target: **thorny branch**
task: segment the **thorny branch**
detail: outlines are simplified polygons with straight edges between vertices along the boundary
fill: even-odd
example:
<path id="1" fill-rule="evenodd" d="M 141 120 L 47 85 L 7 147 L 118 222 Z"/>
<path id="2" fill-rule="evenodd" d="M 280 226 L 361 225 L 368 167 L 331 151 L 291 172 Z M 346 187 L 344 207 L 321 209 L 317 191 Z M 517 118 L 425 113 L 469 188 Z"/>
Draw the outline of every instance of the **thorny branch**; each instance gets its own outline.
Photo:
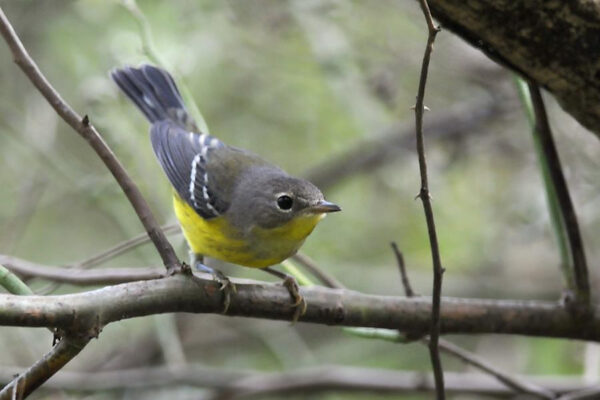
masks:
<path id="1" fill-rule="evenodd" d="M 531 394 L 536 397 L 544 399 L 553 399 L 557 396 L 553 392 L 540 386 L 525 381 L 520 378 L 502 371 L 470 351 L 461 348 L 446 340 L 440 339 L 438 345 L 439 349 L 457 358 L 487 374 L 492 376 L 505 385 L 519 393 Z M 392 242 L 392 248 L 396 256 L 401 275 L 402 284 L 407 297 L 412 297 L 414 296 L 402 254 L 398 248 L 395 242 Z M 420 341 L 426 345 L 429 345 L 429 338 L 424 338 Z"/>
<path id="2" fill-rule="evenodd" d="M 426 0 L 419 0 L 428 28 L 428 37 L 420 75 L 418 92 L 415 107 L 415 113 L 417 148 L 421 181 L 419 196 L 423 204 L 427 225 L 433 264 L 433 285 L 431 319 L 431 324 L 429 336 L 429 349 L 436 386 L 436 396 L 438 400 L 445 400 L 443 372 L 438 347 L 440 328 L 440 312 L 443 270 L 441 260 L 430 195 L 428 185 L 427 166 L 425 154 L 423 134 L 423 115 L 425 110 L 424 103 L 425 88 L 427 80 L 428 70 L 431 54 L 436 36 L 440 29 L 435 26 Z"/>

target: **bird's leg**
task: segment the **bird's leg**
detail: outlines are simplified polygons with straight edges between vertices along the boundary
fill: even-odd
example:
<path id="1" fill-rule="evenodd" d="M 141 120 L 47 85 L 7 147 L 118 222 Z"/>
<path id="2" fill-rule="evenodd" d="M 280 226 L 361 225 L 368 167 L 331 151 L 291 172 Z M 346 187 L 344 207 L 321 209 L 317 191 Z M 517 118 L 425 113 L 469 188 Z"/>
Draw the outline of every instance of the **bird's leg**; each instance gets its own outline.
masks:
<path id="1" fill-rule="evenodd" d="M 203 256 L 192 252 L 190 252 L 191 263 L 198 271 L 208 273 L 212 275 L 214 280 L 218 282 L 220 286 L 219 290 L 223 292 L 224 299 L 223 300 L 223 309 L 222 313 L 225 314 L 228 310 L 231 300 L 231 293 L 235 293 L 237 292 L 235 284 L 224 274 L 220 271 L 216 269 L 209 267 L 203 263 Z"/>
<path id="2" fill-rule="evenodd" d="M 294 314 L 292 319 L 292 323 L 296 323 L 299 317 L 305 313 L 307 308 L 307 304 L 303 296 L 299 292 L 299 288 L 298 284 L 296 280 L 293 276 L 276 270 L 269 267 L 261 269 L 283 280 L 283 284 L 288 290 L 293 300 L 292 306 L 295 310 L 294 309 Z"/>

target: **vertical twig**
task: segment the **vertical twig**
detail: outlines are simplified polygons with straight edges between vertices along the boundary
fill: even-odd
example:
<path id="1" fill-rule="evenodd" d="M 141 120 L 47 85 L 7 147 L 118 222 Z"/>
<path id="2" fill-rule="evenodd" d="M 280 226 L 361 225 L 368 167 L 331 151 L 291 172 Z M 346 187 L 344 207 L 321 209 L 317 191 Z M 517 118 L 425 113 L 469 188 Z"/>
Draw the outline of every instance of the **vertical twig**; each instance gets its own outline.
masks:
<path id="1" fill-rule="evenodd" d="M 160 228 L 143 196 L 122 165 L 94 127 L 90 123 L 87 116 L 81 117 L 65 102 L 41 72 L 30 56 L 4 13 L 0 7 L 0 32 L 11 51 L 15 62 L 62 119 L 66 122 L 81 136 L 89 143 L 113 175 L 129 200 L 160 255 L 168 271 L 173 271 L 178 267 L 179 262 L 173 249 Z"/>
<path id="2" fill-rule="evenodd" d="M 541 93 L 536 84 L 530 81 L 528 85 L 535 116 L 535 128 L 540 140 L 553 186 L 558 200 L 561 215 L 567 234 L 574 272 L 576 303 L 588 307 L 591 301 L 587 262 L 584 248 L 575 211 L 564 175 L 560 160 L 552 135 Z"/>
<path id="3" fill-rule="evenodd" d="M 436 36 L 440 29 L 434 25 L 432 17 L 426 0 L 419 0 L 428 28 L 428 37 L 423 59 L 415 108 L 416 134 L 417 148 L 421 181 L 419 196 L 423 204 L 430 243 L 433 265 L 433 283 L 432 304 L 431 323 L 429 349 L 435 381 L 437 400 L 445 399 L 444 380 L 438 345 L 440 328 L 440 310 L 443 268 L 441 262 L 432 206 L 428 186 L 427 167 L 424 148 L 423 131 L 424 96 L 430 58 Z"/>
<path id="4" fill-rule="evenodd" d="M 400 273 L 401 277 L 402 284 L 405 292 L 406 297 L 413 297 L 415 294 L 410 283 L 406 269 L 404 258 L 402 253 L 395 242 L 391 242 L 391 246 L 395 255 Z"/>
<path id="5" fill-rule="evenodd" d="M 567 289 L 573 294 L 576 290 L 572 258 L 570 254 L 568 237 L 562 216 L 557 194 L 550 173 L 547 158 L 542 146 L 542 140 L 539 133 L 536 128 L 535 115 L 532 104 L 528 84 L 520 78 L 515 76 L 516 87 L 522 104 L 530 125 L 533 139 L 534 147 L 543 181 L 548 207 L 549 214 L 551 225 L 558 248 L 560 256 L 560 267 L 564 277 Z"/>

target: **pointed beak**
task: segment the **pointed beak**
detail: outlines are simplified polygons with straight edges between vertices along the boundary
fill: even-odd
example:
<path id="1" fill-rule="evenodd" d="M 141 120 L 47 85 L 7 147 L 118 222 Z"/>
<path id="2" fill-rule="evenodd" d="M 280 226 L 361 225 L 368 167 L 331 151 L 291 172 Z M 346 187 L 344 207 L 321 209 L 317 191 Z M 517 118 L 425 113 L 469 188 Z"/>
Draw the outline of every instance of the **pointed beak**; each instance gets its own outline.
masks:
<path id="1" fill-rule="evenodd" d="M 323 200 L 320 201 L 320 202 L 314 205 L 309 207 L 307 210 L 310 212 L 315 214 L 328 213 L 341 211 L 341 208 L 336 204 Z"/>

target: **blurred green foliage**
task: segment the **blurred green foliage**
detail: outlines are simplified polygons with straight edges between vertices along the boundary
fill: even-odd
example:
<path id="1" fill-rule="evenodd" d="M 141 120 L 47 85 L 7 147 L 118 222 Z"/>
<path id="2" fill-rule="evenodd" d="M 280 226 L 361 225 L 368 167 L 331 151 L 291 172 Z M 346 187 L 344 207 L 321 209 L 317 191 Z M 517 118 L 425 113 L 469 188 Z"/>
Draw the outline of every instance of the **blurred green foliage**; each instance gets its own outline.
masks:
<path id="1" fill-rule="evenodd" d="M 393 123 L 411 121 L 426 30 L 416 3 L 386 0 L 374 2 L 344 1 L 139 1 L 152 28 L 155 44 L 163 60 L 187 83 L 213 134 L 226 142 L 255 152 L 299 176 L 349 149 L 358 142 L 383 137 Z M 558 299 L 563 285 L 527 123 L 511 88 L 511 76 L 444 30 L 436 41 L 425 102 L 430 108 L 424 122 L 459 104 L 477 108 L 504 83 L 511 95 L 504 99 L 510 111 L 451 141 L 426 139 L 430 181 L 445 273 L 444 295 L 469 297 Z M 0 44 L 0 184 L 0 252 L 47 264 L 67 264 L 87 257 L 141 232 L 142 227 L 116 183 L 88 146 L 57 117 L 12 62 L 5 47 Z M 147 123 L 108 78 L 108 71 L 117 66 L 147 62 L 136 20 L 117 0 L 51 1 L 4 1 L 0 3 L 39 66 L 63 97 L 80 113 L 88 115 L 142 190 L 161 223 L 174 222 L 169 186 L 150 148 Z M 396 240 L 404 253 L 415 290 L 424 295 L 431 291 L 430 256 L 421 204 L 413 200 L 420 187 L 414 149 L 398 148 L 396 158 L 376 169 L 357 173 L 324 190 L 328 198 L 342 205 L 344 212 L 327 217 L 310 237 L 302 250 L 348 287 L 370 293 L 401 294 L 400 282 L 389 242 Z M 427 349 L 417 344 L 400 345 L 343 336 L 338 328 L 235 319 L 201 315 L 177 315 L 177 325 L 188 361 L 223 367 L 274 370 L 322 364 L 336 364 L 429 371 Z M 600 220 L 596 205 L 600 195 L 600 144 L 550 101 L 549 105 L 560 151 L 578 210 L 591 266 L 598 257 Z M 581 374 L 584 344 L 554 340 L 502 338 L 502 352 L 494 349 L 498 342 L 475 337 L 460 337 L 455 340 L 511 371 L 538 374 Z M 120 367 L 162 364 L 164 356 L 156 341 L 156 326 L 147 318 L 110 325 L 70 367 L 82 369 L 107 368 L 122 349 L 148 342 L 147 352 L 113 364 Z M 50 340 L 33 342 L 26 353 L 18 347 L 0 357 L 0 364 L 28 365 L 47 349 Z M 160 259 L 148 244 L 108 263 L 112 266 L 159 265 Z M 1 328 L 0 342 L 7 349 L 10 343 L 31 342 L 31 334 L 22 329 Z M 225 265 L 227 273 L 259 279 L 270 279 L 259 272 Z M 150 393 L 132 391 L 127 398 L 161 398 L 170 395 L 167 389 Z M 182 258 L 188 257 L 181 236 L 171 238 Z M 464 370 L 464 365 L 446 358 L 444 364 L 447 370 Z M 326 398 L 370 398 L 366 396 L 331 395 Z M 44 288 L 44 282 L 31 281 L 33 289 Z M 81 289 L 61 286 L 60 293 Z"/>

